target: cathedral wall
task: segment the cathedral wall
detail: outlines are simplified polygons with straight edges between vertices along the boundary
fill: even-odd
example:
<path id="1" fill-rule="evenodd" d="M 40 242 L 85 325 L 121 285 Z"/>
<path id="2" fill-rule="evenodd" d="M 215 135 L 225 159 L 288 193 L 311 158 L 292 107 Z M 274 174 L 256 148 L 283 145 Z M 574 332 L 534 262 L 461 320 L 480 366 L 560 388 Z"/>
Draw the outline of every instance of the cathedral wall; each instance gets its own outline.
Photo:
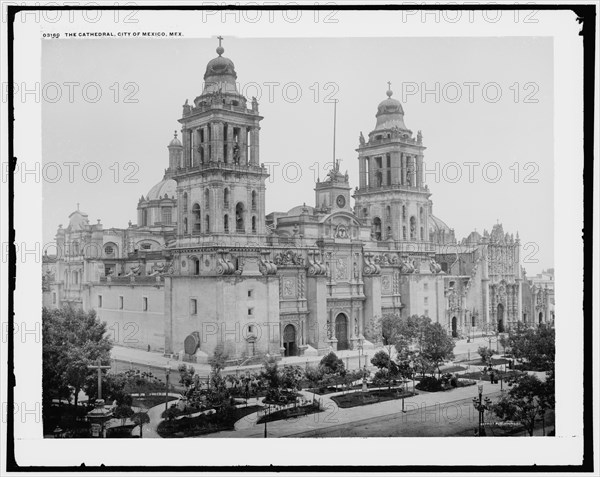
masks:
<path id="1" fill-rule="evenodd" d="M 441 275 L 427 274 L 407 274 L 402 276 L 401 284 L 402 298 L 405 310 L 401 316 L 406 317 L 414 315 L 427 316 L 434 322 L 445 323 L 445 309 L 443 279 Z"/>
<path id="2" fill-rule="evenodd" d="M 152 350 L 164 350 L 164 287 L 136 285 L 101 285 L 90 287 L 89 301 L 83 309 L 94 309 L 101 320 L 107 323 L 108 336 L 114 343 L 122 346 L 147 349 L 149 345 Z M 146 302 L 147 310 L 143 311 Z M 122 308 L 120 297 L 122 297 Z"/>
<path id="3" fill-rule="evenodd" d="M 280 345 L 279 332 L 279 280 L 275 277 L 258 277 L 172 276 L 170 288 L 166 291 L 172 295 L 167 298 L 171 308 L 170 321 L 172 349 L 170 351 L 176 353 L 183 351 L 185 338 L 193 332 L 198 332 L 200 337 L 200 351 L 211 357 L 217 345 L 222 344 L 231 358 L 246 356 L 265 353 L 278 354 Z M 249 339 L 252 335 L 256 338 L 253 347 Z M 164 317 L 169 320 L 168 310 Z"/>
<path id="4" fill-rule="evenodd" d="M 327 341 L 327 297 L 326 276 L 309 276 L 307 280 L 307 288 L 308 308 L 309 312 L 308 319 L 308 344 L 318 350 L 325 350 L 329 345 Z"/>

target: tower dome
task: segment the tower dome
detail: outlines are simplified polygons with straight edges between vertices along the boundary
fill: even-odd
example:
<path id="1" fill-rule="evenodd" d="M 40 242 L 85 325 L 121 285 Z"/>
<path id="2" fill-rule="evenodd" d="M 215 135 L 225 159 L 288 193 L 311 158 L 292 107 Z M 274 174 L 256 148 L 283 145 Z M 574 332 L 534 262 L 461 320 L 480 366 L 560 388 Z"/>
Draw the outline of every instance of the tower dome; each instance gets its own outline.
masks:
<path id="1" fill-rule="evenodd" d="M 401 104 L 397 99 L 392 98 L 393 92 L 391 89 L 391 84 L 388 83 L 387 99 L 386 99 L 379 103 L 376 115 L 377 121 L 375 131 L 387 129 L 397 128 L 404 131 L 409 131 L 404 122 L 404 112 Z"/>
<path id="2" fill-rule="evenodd" d="M 202 95 L 204 95 L 218 92 L 223 93 L 229 93 L 238 94 L 236 83 L 237 76 L 233 61 L 227 58 L 222 56 L 225 51 L 221 44 L 223 37 L 218 37 L 219 41 L 219 45 L 216 50 L 218 56 L 207 63 L 206 70 L 204 76 L 205 85 Z"/>
<path id="3" fill-rule="evenodd" d="M 175 129 L 173 139 L 171 140 L 168 146 L 169 148 L 172 147 L 183 147 L 182 143 L 178 137 L 177 135 L 177 131 Z"/>

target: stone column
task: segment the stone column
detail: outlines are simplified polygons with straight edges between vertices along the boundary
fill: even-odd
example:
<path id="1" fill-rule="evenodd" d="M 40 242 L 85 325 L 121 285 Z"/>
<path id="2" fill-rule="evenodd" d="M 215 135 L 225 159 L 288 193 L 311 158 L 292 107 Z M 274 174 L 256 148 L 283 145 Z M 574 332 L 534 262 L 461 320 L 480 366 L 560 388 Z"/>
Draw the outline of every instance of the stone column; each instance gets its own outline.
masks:
<path id="1" fill-rule="evenodd" d="M 359 186 L 362 190 L 366 185 L 366 177 L 365 162 L 365 158 L 363 157 L 359 157 Z"/>
<path id="2" fill-rule="evenodd" d="M 214 150 L 213 152 L 216 162 L 223 162 L 224 159 L 223 154 L 223 122 L 218 121 L 213 123 L 214 145 Z"/>
<path id="3" fill-rule="evenodd" d="M 231 124 L 227 124 L 227 157 L 225 158 L 225 162 L 229 163 L 233 163 L 233 148 L 234 144 L 233 137 L 233 127 Z"/>
<path id="4" fill-rule="evenodd" d="M 255 126 L 250 129 L 250 164 L 257 166 L 259 165 L 259 126 Z"/>
<path id="5" fill-rule="evenodd" d="M 406 165 L 407 159 L 405 153 L 401 153 L 401 185 L 406 185 L 406 181 L 407 163 Z"/>
<path id="6" fill-rule="evenodd" d="M 416 183 L 419 188 L 423 188 L 423 158 L 422 154 L 417 156 L 416 173 L 417 181 Z"/>
<path id="7" fill-rule="evenodd" d="M 189 134 L 189 131 L 186 129 L 182 130 L 182 134 L 184 150 L 183 152 L 184 162 L 183 166 L 185 167 L 189 164 L 190 158 Z"/>
<path id="8" fill-rule="evenodd" d="M 244 126 L 240 128 L 239 146 L 240 152 L 240 165 L 248 165 L 247 142 L 247 128 Z"/>

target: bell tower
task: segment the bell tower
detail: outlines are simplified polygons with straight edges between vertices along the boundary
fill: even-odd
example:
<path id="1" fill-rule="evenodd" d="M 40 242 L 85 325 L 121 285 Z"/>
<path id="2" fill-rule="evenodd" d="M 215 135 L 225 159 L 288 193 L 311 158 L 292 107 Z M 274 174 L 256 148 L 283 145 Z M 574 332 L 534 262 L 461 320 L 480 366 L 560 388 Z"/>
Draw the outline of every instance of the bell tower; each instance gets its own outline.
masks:
<path id="1" fill-rule="evenodd" d="M 354 193 L 356 214 L 372 228 L 372 240 L 381 241 L 387 240 L 419 242 L 428 241 L 428 222 L 431 211 L 430 193 L 423 180 L 423 153 L 425 149 L 423 145 L 421 131 L 415 138 L 404 122 L 404 112 L 401 103 L 392 97 L 391 83 L 388 82 L 387 98 L 378 105 L 375 129 L 370 132 L 366 141 L 361 131 L 357 152 L 359 156 L 359 186 Z"/>
<path id="2" fill-rule="evenodd" d="M 248 105 L 246 98 L 238 92 L 236 82 L 237 76 L 233 61 L 223 56 L 224 50 L 219 36 L 218 56 L 207 63 L 202 94 L 195 99 L 192 106 L 186 99 L 180 121 L 182 128 L 183 152 L 180 165 L 172 177 L 178 182 L 179 217 L 178 237 L 198 236 L 200 241 L 209 236 L 212 241 L 216 235 L 235 238 L 232 242 L 239 243 L 242 236 L 253 236 L 252 241 L 265 234 L 265 180 L 269 175 L 259 162 L 259 123 L 263 118 L 259 115 L 258 103 L 254 97 Z"/>

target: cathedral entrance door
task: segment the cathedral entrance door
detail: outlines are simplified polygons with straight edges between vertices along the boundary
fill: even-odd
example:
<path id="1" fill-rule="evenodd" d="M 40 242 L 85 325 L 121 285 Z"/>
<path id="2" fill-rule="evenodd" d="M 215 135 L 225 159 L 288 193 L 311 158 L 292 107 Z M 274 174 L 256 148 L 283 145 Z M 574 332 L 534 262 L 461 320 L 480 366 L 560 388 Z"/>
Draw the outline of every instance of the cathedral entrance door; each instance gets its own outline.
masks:
<path id="1" fill-rule="evenodd" d="M 457 318 L 454 316 L 452 319 L 452 324 L 451 322 L 452 330 L 452 337 L 458 337 L 457 326 Z"/>
<path id="2" fill-rule="evenodd" d="M 498 304 L 497 313 L 498 332 L 500 333 L 504 332 L 504 307 L 502 304 Z"/>
<path id="3" fill-rule="evenodd" d="M 539 324 L 542 324 L 543 320 L 543 312 L 540 312 L 539 315 Z"/>
<path id="4" fill-rule="evenodd" d="M 284 356 L 296 356 L 297 352 L 296 339 L 296 333 L 295 328 L 292 324 L 288 324 L 284 329 L 283 338 Z"/>
<path id="5" fill-rule="evenodd" d="M 337 351 L 345 350 L 349 349 L 348 334 L 348 321 L 346 315 L 342 313 L 337 315 L 335 322 L 335 336 L 338 341 L 337 344 Z"/>

